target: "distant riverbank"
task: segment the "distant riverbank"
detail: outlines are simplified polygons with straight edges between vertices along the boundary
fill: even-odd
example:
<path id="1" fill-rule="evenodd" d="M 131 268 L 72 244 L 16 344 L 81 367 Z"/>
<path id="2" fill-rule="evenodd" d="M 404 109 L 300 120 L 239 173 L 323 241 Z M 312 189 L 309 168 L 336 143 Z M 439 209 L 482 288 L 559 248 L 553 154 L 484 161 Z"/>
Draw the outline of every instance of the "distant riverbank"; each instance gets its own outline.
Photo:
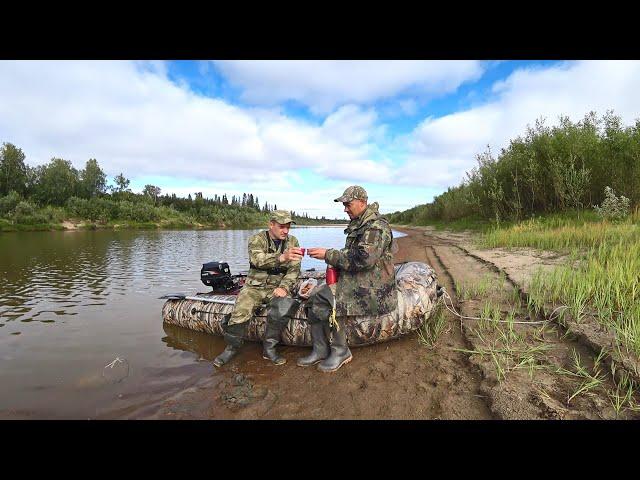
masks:
<path id="1" fill-rule="evenodd" d="M 120 221 L 115 220 L 105 223 L 82 221 L 71 219 L 65 220 L 60 223 L 16 224 L 4 219 L 0 219 L 0 232 L 50 231 L 99 230 L 120 230 L 124 229 L 141 230 L 152 230 L 156 229 L 163 230 L 213 230 L 236 229 L 261 228 L 265 226 L 265 222 L 245 224 L 223 224 L 225 223 L 212 224 L 193 222 L 166 221 L 156 222 L 140 222 L 124 220 Z M 337 227 L 346 228 L 349 223 L 339 224 L 318 224 L 298 222 L 294 227 L 332 228 Z"/>

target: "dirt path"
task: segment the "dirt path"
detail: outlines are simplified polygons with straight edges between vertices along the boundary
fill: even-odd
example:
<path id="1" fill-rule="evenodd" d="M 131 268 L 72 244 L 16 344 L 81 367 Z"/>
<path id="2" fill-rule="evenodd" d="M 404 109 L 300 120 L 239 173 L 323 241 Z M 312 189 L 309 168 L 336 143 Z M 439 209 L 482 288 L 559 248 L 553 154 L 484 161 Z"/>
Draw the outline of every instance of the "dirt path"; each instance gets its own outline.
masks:
<path id="1" fill-rule="evenodd" d="M 433 346 L 425 346 L 417 333 L 386 343 L 352 349 L 354 359 L 336 373 L 322 374 L 313 367 L 296 367 L 296 358 L 307 354 L 307 348 L 279 347 L 288 364 L 276 367 L 261 358 L 261 344 L 247 344 L 237 359 L 219 372 L 211 366 L 212 374 L 180 394 L 164 400 L 157 408 L 111 414 L 110 418 L 243 419 L 529 419 L 560 418 L 564 419 L 635 418 L 639 413 L 614 407 L 621 394 L 597 353 L 555 324 L 504 324 L 459 318 L 447 312 L 445 329 Z M 409 235 L 398 239 L 399 250 L 393 261 L 423 261 L 434 267 L 440 284 L 451 294 L 455 308 L 465 316 L 478 317 L 489 304 L 503 320 L 509 313 L 515 322 L 541 321 L 529 313 L 513 277 L 526 281 L 527 272 L 535 263 L 551 266 L 560 260 L 556 256 L 525 253 L 483 252 L 484 259 L 471 249 L 468 235 L 436 233 L 428 229 L 400 229 Z M 497 255 L 508 264 L 507 274 L 486 258 Z M 217 352 L 210 352 L 205 357 L 211 360 Z"/>

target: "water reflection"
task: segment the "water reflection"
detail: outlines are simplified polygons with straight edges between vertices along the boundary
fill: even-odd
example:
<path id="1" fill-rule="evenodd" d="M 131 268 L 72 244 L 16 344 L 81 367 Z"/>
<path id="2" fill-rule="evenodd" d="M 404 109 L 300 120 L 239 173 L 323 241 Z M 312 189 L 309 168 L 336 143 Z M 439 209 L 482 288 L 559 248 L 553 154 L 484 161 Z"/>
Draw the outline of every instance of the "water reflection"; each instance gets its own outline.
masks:
<path id="1" fill-rule="evenodd" d="M 162 328 L 167 335 L 161 339 L 169 347 L 175 350 L 191 352 L 197 354 L 200 358 L 211 361 L 218 355 L 225 345 L 223 338 L 204 333 L 191 330 L 178 326 L 164 323 Z"/>

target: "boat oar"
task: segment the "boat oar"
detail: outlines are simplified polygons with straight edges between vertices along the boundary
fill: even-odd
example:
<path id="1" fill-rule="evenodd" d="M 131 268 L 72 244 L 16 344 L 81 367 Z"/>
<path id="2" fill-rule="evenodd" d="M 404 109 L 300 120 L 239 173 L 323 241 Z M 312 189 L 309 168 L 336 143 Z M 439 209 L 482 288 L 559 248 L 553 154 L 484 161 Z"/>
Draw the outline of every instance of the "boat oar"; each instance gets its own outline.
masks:
<path id="1" fill-rule="evenodd" d="M 235 305 L 236 302 L 231 300 L 225 300 L 205 297 L 191 296 L 187 296 L 183 294 L 169 294 L 159 297 L 159 299 L 178 300 L 191 300 L 230 305 Z"/>

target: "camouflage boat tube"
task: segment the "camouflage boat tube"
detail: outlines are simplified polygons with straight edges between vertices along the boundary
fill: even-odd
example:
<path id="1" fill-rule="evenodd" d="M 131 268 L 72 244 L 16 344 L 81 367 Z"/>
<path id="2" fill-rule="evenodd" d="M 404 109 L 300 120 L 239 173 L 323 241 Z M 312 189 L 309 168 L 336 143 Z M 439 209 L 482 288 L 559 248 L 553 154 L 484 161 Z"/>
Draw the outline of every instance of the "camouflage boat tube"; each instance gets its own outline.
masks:
<path id="1" fill-rule="evenodd" d="M 379 316 L 347 316 L 345 320 L 348 342 L 351 347 L 381 342 L 401 336 L 418 329 L 434 310 L 437 300 L 437 289 L 436 274 L 430 266 L 419 262 L 408 262 L 395 265 L 396 275 L 396 288 L 395 293 L 398 297 L 398 307 L 395 311 Z M 186 300 L 166 300 L 162 310 L 164 322 L 197 331 L 218 335 L 222 335 L 222 324 L 233 310 L 233 305 L 184 299 Z M 298 297 L 302 302 L 297 312 L 282 333 L 282 342 L 286 345 L 311 346 L 311 336 L 305 313 L 305 301 Z M 248 323 L 246 339 L 252 341 L 262 341 L 264 333 L 268 307 L 257 308 L 255 315 Z M 325 272 L 303 271 L 293 291 L 298 293 L 301 286 L 307 279 L 314 278 L 321 286 L 325 281 Z M 200 294 L 197 296 L 234 302 L 236 295 Z"/>

